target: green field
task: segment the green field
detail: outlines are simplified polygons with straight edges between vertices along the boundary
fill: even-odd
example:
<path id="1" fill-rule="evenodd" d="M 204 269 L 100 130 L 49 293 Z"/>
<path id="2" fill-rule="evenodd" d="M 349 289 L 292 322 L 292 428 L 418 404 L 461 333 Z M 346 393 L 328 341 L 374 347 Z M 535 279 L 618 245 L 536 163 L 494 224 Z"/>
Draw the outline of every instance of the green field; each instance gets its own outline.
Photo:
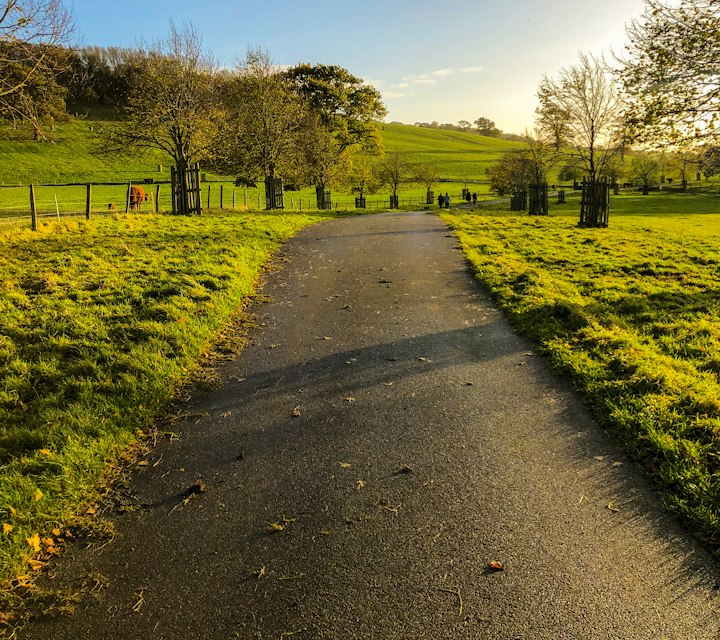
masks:
<path id="1" fill-rule="evenodd" d="M 12 218 L 21 218 L 27 223 L 30 209 L 28 184 L 59 185 L 93 182 L 93 213 L 106 213 L 111 203 L 119 210 L 125 210 L 126 186 L 103 186 L 96 183 L 140 183 L 155 198 L 157 185 L 143 185 L 146 180 L 160 182 L 159 211 L 169 210 L 170 159 L 159 152 L 114 156 L 103 152 L 100 131 L 113 114 L 100 112 L 69 118 L 67 122 L 57 124 L 49 141 L 35 142 L 16 135 L 0 141 L 0 154 L 5 160 L 0 166 L 0 225 Z M 521 147 L 518 143 L 466 133 L 419 128 L 414 126 L 384 124 L 382 134 L 387 152 L 399 151 L 410 165 L 429 164 L 436 168 L 443 181 L 434 187 L 435 194 L 448 192 L 456 202 L 465 185 L 484 199 L 490 195 L 485 171 L 505 150 Z M 232 182 L 207 172 L 208 182 L 203 184 L 203 204 L 207 203 L 207 191 L 210 190 L 211 208 L 219 208 L 220 184 L 223 188 L 223 207 L 231 211 L 235 191 L 235 210 L 263 210 L 265 205 L 263 189 L 235 187 Z M 40 215 L 47 217 L 85 212 L 85 186 L 39 186 L 35 195 Z M 317 207 L 314 189 L 309 188 L 296 192 L 286 191 L 286 209 L 299 211 Z M 425 187 L 409 183 L 402 185 L 399 195 L 402 207 L 419 206 L 425 197 Z M 333 202 L 339 211 L 354 209 L 356 196 L 348 189 L 333 190 Z M 385 189 L 366 196 L 368 209 L 387 208 L 389 191 Z M 152 203 L 144 203 L 144 210 L 152 210 Z"/>
<path id="2" fill-rule="evenodd" d="M 720 197 L 656 194 L 648 196 L 627 195 L 612 199 L 610 225 L 608 229 L 579 229 L 576 204 L 553 206 L 550 217 L 532 218 L 493 211 L 443 215 L 458 235 L 476 276 L 525 335 L 537 343 L 556 368 L 569 376 L 602 422 L 647 469 L 649 477 L 661 490 L 669 508 L 676 513 L 710 546 L 720 549 L 720 307 L 718 303 L 718 277 L 720 266 Z"/>

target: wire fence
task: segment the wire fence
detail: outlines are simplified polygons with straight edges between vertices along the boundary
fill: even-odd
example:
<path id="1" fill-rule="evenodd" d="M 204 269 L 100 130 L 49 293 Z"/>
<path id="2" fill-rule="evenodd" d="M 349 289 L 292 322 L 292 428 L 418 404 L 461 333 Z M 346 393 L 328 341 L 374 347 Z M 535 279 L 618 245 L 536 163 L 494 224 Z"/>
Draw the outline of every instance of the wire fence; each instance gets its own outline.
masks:
<path id="1" fill-rule="evenodd" d="M 171 184 L 166 181 L 146 183 L 120 182 L 47 184 L 12 186 L 0 186 L 0 228 L 15 226 L 35 228 L 38 224 L 70 217 L 91 217 L 129 212 L 134 213 L 169 213 L 172 207 Z M 231 182 L 214 181 L 202 184 L 202 206 L 206 209 L 249 211 L 266 210 L 265 194 L 263 188 L 237 186 Z M 384 194 L 365 195 L 363 203 L 359 202 L 355 194 L 333 193 L 330 209 L 346 211 L 357 209 L 359 204 L 364 204 L 362 209 L 379 211 L 393 208 L 390 195 Z M 284 210 L 289 211 L 303 211 L 316 210 L 318 206 L 314 190 L 303 192 L 286 191 L 284 195 Z M 427 204 L 425 195 L 407 195 L 399 194 L 395 208 L 424 207 L 430 204 L 437 206 L 437 200 Z M 450 195 L 453 204 L 465 202 L 459 193 Z M 140 190 L 135 197 L 131 195 L 133 189 Z"/>

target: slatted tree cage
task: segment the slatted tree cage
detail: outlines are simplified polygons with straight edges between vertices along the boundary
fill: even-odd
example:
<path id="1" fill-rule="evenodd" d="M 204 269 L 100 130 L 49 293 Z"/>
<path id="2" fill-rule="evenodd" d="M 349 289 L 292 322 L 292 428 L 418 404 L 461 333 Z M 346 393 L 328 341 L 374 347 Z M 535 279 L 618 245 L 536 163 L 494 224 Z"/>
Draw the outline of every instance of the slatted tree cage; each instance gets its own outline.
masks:
<path id="1" fill-rule="evenodd" d="M 266 210 L 284 209 L 284 196 L 283 179 L 278 177 L 266 177 L 265 182 Z"/>
<path id="2" fill-rule="evenodd" d="M 602 177 L 594 180 L 583 178 L 582 185 L 581 211 L 579 225 L 581 227 L 607 227 L 609 218 L 610 184 L 606 177 Z"/>
<path id="3" fill-rule="evenodd" d="M 543 183 L 541 184 L 533 184 L 529 185 L 529 215 L 548 215 L 549 208 L 548 197 L 548 183 Z"/>
<path id="4" fill-rule="evenodd" d="M 196 163 L 189 167 L 183 164 L 171 167 L 171 178 L 172 212 L 178 214 L 185 215 L 202 214 L 202 205 L 200 181 L 200 168 L 199 163 Z"/>

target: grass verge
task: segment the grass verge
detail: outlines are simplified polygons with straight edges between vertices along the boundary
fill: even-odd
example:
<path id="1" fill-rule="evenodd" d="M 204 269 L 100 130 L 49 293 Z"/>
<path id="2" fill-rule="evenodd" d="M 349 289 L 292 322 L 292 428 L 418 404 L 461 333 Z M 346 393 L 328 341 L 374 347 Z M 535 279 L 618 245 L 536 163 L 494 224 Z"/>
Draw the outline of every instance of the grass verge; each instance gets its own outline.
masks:
<path id="1" fill-rule="evenodd" d="M 569 375 L 599 419 L 647 469 L 668 505 L 716 554 L 720 548 L 720 308 L 718 304 L 718 276 L 720 272 L 720 214 L 677 214 L 677 210 L 688 211 L 689 200 L 657 201 L 639 196 L 620 203 L 629 214 L 612 216 L 610 229 L 578 229 L 576 216 L 533 218 L 490 213 L 443 214 L 443 219 L 453 227 L 478 278 L 523 333 L 535 342 L 559 370 Z M 635 214 L 649 208 L 664 215 Z M 708 202 L 695 202 L 693 206 L 708 210 Z"/>
<path id="2" fill-rule="evenodd" d="M 253 292 L 258 275 L 280 243 L 305 226 L 333 216 L 318 212 L 302 214 L 218 214 L 192 218 L 150 215 L 118 216 L 88 221 L 69 220 L 45 225 L 37 233 L 13 231 L 0 235 L 0 481 L 0 582 L 27 585 L 28 575 L 55 552 L 74 514 L 84 513 L 99 496 L 98 480 L 116 463 L 169 400 Z"/>

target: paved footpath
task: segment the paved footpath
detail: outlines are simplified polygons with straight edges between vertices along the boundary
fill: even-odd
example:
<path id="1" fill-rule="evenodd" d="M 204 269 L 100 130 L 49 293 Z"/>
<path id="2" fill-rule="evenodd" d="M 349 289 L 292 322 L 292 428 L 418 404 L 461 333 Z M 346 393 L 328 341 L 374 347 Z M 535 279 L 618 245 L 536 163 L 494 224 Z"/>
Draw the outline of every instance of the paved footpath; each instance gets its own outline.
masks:
<path id="1" fill-rule="evenodd" d="M 436 216 L 423 213 L 396 213 L 336 220 L 304 230 L 282 250 L 282 268 L 269 277 L 265 291 L 273 301 L 256 308 L 260 325 L 244 353 L 221 369 L 222 388 L 197 394 L 184 408 L 184 419 L 174 429 L 181 439 L 160 444 L 132 482 L 136 508 L 117 515 L 118 540 L 108 546 L 68 551 L 55 567 L 58 584 L 79 584 L 89 573 L 102 574 L 109 584 L 98 598 L 88 596 L 74 617 L 30 625 L 19 637 L 27 639 L 267 639 L 406 640 L 459 638 L 510 640 L 574 639 L 699 640 L 720 638 L 720 571 L 665 513 L 659 500 L 569 390 L 514 332 L 472 279 L 454 239 Z M 182 504 L 188 489 L 199 480 L 207 487 Z M 505 571 L 490 570 L 490 562 L 504 563 Z"/>

